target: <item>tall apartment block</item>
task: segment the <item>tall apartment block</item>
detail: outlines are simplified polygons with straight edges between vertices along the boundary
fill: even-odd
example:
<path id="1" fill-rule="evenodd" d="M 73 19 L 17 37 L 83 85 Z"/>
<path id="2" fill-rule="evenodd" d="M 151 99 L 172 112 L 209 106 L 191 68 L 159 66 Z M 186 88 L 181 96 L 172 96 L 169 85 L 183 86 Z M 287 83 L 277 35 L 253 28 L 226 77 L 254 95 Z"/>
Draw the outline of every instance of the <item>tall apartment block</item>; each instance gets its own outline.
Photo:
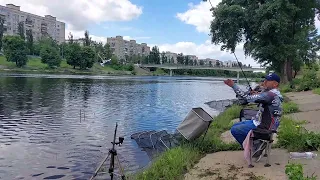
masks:
<path id="1" fill-rule="evenodd" d="M 126 55 L 130 56 L 135 55 L 137 55 L 146 56 L 150 54 L 150 47 L 145 43 L 139 44 L 134 40 L 129 40 L 131 41 L 124 40 L 122 36 L 118 36 L 114 37 L 108 37 L 107 39 L 107 43 L 109 44 L 112 51 L 114 55 L 115 55 L 120 59 L 125 59 Z"/>
<path id="2" fill-rule="evenodd" d="M 54 39 L 59 43 L 65 42 L 65 23 L 56 20 L 56 17 L 49 15 L 45 15 L 44 17 L 33 14 L 26 12 L 20 11 L 20 7 L 13 4 L 6 4 L 6 6 L 0 6 L 0 17 L 5 20 L 4 25 L 5 30 L 4 35 L 18 35 L 18 26 L 19 22 L 23 22 L 25 31 L 31 29 L 32 29 L 33 36 L 35 41 L 39 40 L 43 36 L 48 35 Z"/>
<path id="3" fill-rule="evenodd" d="M 178 57 L 177 53 L 169 52 L 171 51 L 167 51 L 166 50 L 165 55 L 167 58 L 167 59 L 171 61 L 173 58 L 173 62 L 170 63 L 178 64 L 177 63 L 177 55 Z"/>

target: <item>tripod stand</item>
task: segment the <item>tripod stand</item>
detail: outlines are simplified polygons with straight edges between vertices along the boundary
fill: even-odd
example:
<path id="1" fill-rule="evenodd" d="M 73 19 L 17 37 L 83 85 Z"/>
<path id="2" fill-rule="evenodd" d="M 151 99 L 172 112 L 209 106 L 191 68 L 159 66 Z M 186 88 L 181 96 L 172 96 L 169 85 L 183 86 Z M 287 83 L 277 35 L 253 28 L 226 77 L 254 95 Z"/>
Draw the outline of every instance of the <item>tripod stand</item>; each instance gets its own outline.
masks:
<path id="1" fill-rule="evenodd" d="M 119 145 L 119 146 L 123 143 L 124 139 L 123 137 L 119 137 L 119 141 L 117 143 L 116 140 L 116 136 L 118 124 L 116 122 L 116 125 L 114 135 L 113 142 L 111 142 L 113 146 L 112 145 L 112 149 L 109 150 L 108 154 L 101 163 L 97 170 L 96 170 L 94 174 L 91 178 L 90 180 L 93 180 L 94 178 L 97 174 L 106 160 L 111 156 L 110 160 L 109 171 L 108 171 L 110 175 L 111 179 L 112 180 L 113 180 L 114 175 L 120 175 L 122 180 L 125 180 L 124 170 L 121 165 L 120 162 L 120 161 L 117 155 L 118 154 L 116 148 L 115 150 L 115 145 Z M 120 170 L 120 174 L 118 174 L 114 173 L 115 160 L 115 158 L 117 162 Z"/>

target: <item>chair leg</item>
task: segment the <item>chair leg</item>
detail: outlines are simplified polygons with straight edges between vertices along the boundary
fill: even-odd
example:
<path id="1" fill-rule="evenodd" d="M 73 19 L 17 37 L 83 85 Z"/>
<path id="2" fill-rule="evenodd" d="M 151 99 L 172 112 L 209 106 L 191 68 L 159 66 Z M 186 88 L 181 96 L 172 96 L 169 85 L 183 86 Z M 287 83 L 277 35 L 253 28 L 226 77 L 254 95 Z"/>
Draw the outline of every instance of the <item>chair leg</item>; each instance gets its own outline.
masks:
<path id="1" fill-rule="evenodd" d="M 266 149 L 267 159 L 266 164 L 263 166 L 268 167 L 270 167 L 271 166 L 269 162 L 270 153 L 271 149 L 271 143 L 269 142 L 268 141 Z"/>

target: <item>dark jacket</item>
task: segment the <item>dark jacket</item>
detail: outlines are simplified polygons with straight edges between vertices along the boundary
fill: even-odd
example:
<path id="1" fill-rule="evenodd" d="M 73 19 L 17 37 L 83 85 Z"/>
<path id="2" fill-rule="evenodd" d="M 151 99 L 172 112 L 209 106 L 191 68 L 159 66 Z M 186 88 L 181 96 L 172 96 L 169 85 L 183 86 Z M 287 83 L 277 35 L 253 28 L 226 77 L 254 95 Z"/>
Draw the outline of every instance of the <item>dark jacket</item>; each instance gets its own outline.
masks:
<path id="1" fill-rule="evenodd" d="M 253 119 L 254 124 L 258 127 L 264 129 L 271 129 L 275 130 L 278 128 L 282 114 L 282 106 L 283 98 L 278 89 L 267 90 L 258 94 L 250 95 L 249 93 L 242 91 L 235 83 L 233 87 L 233 89 L 238 97 L 240 97 L 242 101 L 246 101 L 248 103 L 258 103 L 259 105 L 259 110 L 256 115 Z"/>

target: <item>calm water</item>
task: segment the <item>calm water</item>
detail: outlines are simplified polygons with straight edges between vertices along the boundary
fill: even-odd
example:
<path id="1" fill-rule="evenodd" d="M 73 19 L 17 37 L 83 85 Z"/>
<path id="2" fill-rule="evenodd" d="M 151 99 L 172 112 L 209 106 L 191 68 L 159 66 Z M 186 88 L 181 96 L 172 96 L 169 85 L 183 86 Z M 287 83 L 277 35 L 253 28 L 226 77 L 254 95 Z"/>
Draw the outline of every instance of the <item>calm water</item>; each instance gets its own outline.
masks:
<path id="1" fill-rule="evenodd" d="M 129 138 L 131 134 L 142 130 L 158 130 L 163 129 L 173 132 L 178 125 L 193 107 L 201 106 L 206 102 L 219 99 L 228 99 L 236 97 L 233 91 L 224 85 L 222 81 L 217 81 L 211 78 L 146 77 L 120 77 L 37 75 L 1 75 L 0 80 L 0 179 L 88 179 L 94 171 L 111 146 L 115 124 L 118 121 L 118 135 L 125 135 L 124 145 L 117 147 L 120 159 L 126 171 L 135 171 L 147 165 L 149 161 L 148 156 L 138 148 L 135 142 Z M 80 119 L 80 110 L 85 113 L 85 118 Z"/>

